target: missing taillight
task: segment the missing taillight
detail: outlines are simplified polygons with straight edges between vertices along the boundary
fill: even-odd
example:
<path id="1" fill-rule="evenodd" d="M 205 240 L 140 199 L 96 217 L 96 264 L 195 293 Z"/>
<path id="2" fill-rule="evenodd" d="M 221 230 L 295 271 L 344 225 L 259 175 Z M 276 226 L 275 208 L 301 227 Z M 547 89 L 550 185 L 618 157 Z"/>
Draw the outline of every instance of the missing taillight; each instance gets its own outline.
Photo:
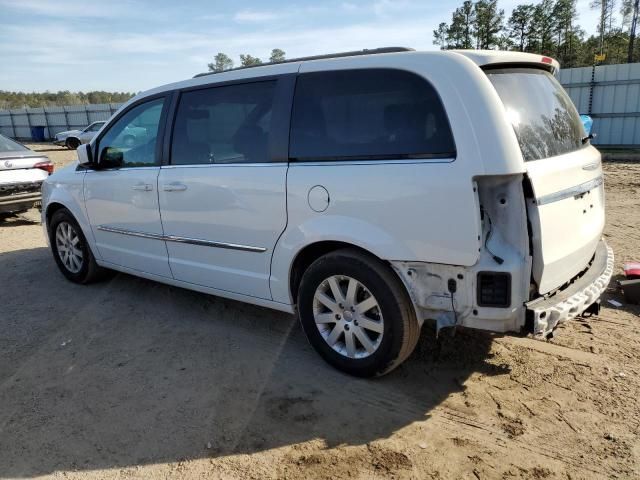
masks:
<path id="1" fill-rule="evenodd" d="M 489 307 L 508 308 L 511 303 L 511 274 L 504 272 L 479 272 L 477 278 L 477 302 L 478 306 Z"/>
<path id="2" fill-rule="evenodd" d="M 54 169 L 54 165 L 51 161 L 47 161 L 45 162 L 41 162 L 34 164 L 34 168 L 40 169 L 48 172 L 49 176 L 53 173 Z"/>

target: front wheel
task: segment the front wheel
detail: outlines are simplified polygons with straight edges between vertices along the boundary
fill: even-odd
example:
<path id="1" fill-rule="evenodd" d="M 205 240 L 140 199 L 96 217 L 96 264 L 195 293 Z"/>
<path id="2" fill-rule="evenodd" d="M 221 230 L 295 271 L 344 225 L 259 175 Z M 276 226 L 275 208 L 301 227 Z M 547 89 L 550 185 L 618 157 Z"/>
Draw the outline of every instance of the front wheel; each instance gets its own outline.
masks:
<path id="1" fill-rule="evenodd" d="M 73 138 L 68 138 L 65 143 L 67 148 L 70 149 L 75 150 L 79 147 L 80 143 L 80 141 L 76 138 L 71 137 Z"/>
<path id="2" fill-rule="evenodd" d="M 298 306 L 301 323 L 310 343 L 325 360 L 333 366 L 350 374 L 363 377 L 384 375 L 399 365 L 411 354 L 418 340 L 420 328 L 408 294 L 391 268 L 379 260 L 355 250 L 343 249 L 328 254 L 315 261 L 305 272 L 302 278 L 298 295 Z"/>
<path id="3" fill-rule="evenodd" d="M 75 283 L 85 284 L 97 280 L 102 276 L 104 269 L 98 266 L 79 225 L 71 213 L 66 209 L 60 209 L 54 213 L 49 224 L 49 236 L 52 252 L 57 265 L 65 277 Z"/>

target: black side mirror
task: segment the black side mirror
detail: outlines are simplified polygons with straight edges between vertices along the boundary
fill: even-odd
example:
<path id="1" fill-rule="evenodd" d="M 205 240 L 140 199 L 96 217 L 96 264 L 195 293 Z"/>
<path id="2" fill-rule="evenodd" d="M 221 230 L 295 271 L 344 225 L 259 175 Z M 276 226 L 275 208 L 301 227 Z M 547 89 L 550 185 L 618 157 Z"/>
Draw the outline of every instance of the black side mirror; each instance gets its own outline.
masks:
<path id="1" fill-rule="evenodd" d="M 106 147 L 101 150 L 100 155 L 99 162 L 100 168 L 118 168 L 122 166 L 124 161 L 124 157 L 122 149 L 111 147 Z"/>

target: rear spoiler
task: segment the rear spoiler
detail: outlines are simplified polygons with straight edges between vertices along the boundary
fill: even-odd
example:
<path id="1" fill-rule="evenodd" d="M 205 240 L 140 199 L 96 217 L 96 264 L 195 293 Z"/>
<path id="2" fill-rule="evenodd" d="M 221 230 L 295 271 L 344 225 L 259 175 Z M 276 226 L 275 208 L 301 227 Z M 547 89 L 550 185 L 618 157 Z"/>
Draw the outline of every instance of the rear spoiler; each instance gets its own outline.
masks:
<path id="1" fill-rule="evenodd" d="M 537 54 L 518 52 L 499 51 L 489 50 L 453 50 L 451 51 L 468 58 L 481 68 L 485 69 L 515 67 L 526 67 L 543 69 L 553 74 L 557 74 L 560 69 L 560 65 L 558 61 L 550 57 Z"/>

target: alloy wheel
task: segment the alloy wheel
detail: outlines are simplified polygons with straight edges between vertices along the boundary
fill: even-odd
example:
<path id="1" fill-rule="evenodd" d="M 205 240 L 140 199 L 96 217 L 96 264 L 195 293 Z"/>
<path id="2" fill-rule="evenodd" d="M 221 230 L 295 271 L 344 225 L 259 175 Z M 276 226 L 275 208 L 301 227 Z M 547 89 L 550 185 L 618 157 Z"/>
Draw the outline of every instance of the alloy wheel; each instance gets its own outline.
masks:
<path id="1" fill-rule="evenodd" d="M 359 359 L 369 357 L 378 349 L 382 340 L 384 329 L 384 321 L 379 303 L 366 286 L 357 280 L 348 276 L 334 275 L 324 280 L 316 289 L 313 302 L 313 313 L 316 326 L 325 341 L 333 350 L 346 357 Z"/>
<path id="2" fill-rule="evenodd" d="M 64 221 L 59 223 L 56 229 L 55 238 L 58 256 L 67 270 L 72 273 L 77 273 L 81 270 L 83 263 L 83 253 L 80 247 L 80 237 L 78 233 L 70 223 Z"/>

